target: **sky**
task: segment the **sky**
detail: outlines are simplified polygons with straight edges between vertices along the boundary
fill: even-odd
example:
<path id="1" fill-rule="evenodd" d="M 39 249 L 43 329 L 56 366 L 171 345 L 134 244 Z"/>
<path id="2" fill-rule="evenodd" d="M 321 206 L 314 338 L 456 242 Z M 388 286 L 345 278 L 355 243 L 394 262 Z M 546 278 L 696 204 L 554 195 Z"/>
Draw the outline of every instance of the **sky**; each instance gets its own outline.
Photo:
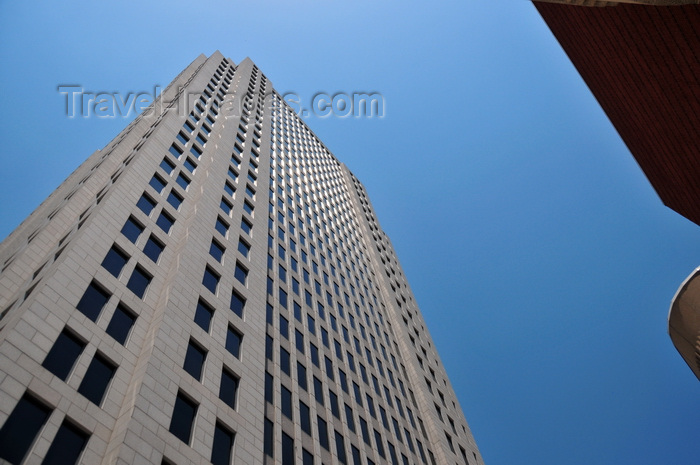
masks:
<path id="1" fill-rule="evenodd" d="M 700 227 L 663 206 L 641 170 L 531 3 L 526 0 L 392 1 L 281 1 L 229 2 L 0 2 L 0 162 L 0 237 L 5 237 L 89 155 L 107 144 L 133 118 L 67 118 L 60 85 L 76 85 L 93 92 L 153 92 L 154 86 L 165 86 L 198 55 L 219 51 L 237 63 L 250 56 L 280 93 L 293 92 L 309 102 L 315 93 L 379 92 L 385 101 L 383 118 L 308 117 L 304 120 L 334 154 L 364 183 L 383 228 L 390 236 L 485 461 L 486 465 L 697 464 L 700 401 L 698 381 L 674 348 L 667 333 L 668 306 L 680 283 L 700 262 Z"/>

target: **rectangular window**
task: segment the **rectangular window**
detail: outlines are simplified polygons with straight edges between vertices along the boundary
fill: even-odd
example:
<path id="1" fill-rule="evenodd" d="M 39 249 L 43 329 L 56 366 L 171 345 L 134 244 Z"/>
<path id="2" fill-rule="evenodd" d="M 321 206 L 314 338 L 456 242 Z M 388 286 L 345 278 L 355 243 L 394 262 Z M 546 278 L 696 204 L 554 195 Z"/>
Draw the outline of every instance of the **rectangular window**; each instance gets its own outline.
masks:
<path id="1" fill-rule="evenodd" d="M 312 362 L 315 366 L 320 368 L 319 361 L 319 356 L 318 347 L 312 343 L 310 343 L 310 350 L 311 360 Z"/>
<path id="2" fill-rule="evenodd" d="M 339 404 L 338 400 L 338 396 L 331 390 L 329 390 L 329 395 L 331 410 L 332 414 L 337 418 L 340 418 Z"/>
<path id="3" fill-rule="evenodd" d="M 156 221 L 156 223 L 165 233 L 169 233 L 175 221 L 175 220 L 171 215 L 164 211 L 162 211 Z"/>
<path id="4" fill-rule="evenodd" d="M 144 227 L 132 217 L 129 217 L 122 228 L 121 231 L 122 234 L 133 243 L 137 242 L 138 238 L 143 231 Z"/>
<path id="5" fill-rule="evenodd" d="M 177 395 L 175 403 L 169 431 L 179 439 L 189 445 L 193 425 L 198 405 L 180 392 Z"/>
<path id="6" fill-rule="evenodd" d="M 89 434 L 84 431 L 73 424 L 69 420 L 65 419 L 61 425 L 41 465 L 52 465 L 77 463 L 85 446 L 89 439 Z"/>
<path id="7" fill-rule="evenodd" d="M 286 434 L 287 433 L 282 432 L 282 465 L 295 465 L 295 461 L 294 442 L 293 438 Z"/>
<path id="8" fill-rule="evenodd" d="M 231 311 L 239 317 L 243 319 L 243 314 L 246 302 L 246 299 L 242 296 L 234 289 L 233 289 L 230 303 L 230 307 Z"/>
<path id="9" fill-rule="evenodd" d="M 236 403 L 236 397 L 239 380 L 231 371 L 224 367 L 222 371 L 221 382 L 220 380 L 219 398 L 231 408 L 235 409 Z"/>
<path id="10" fill-rule="evenodd" d="M 232 327 L 230 325 L 228 328 L 226 343 L 226 348 L 234 357 L 239 358 L 240 356 L 240 351 L 243 335 Z"/>
<path id="11" fill-rule="evenodd" d="M 235 269 L 234 276 L 241 284 L 246 285 L 248 270 L 245 268 L 239 263 L 237 263 Z"/>
<path id="12" fill-rule="evenodd" d="M 91 320 L 96 322 L 104 306 L 107 302 L 111 295 L 94 281 L 88 286 L 88 287 L 76 307 L 78 310 Z"/>
<path id="13" fill-rule="evenodd" d="M 313 378 L 314 384 L 314 394 L 315 398 L 320 405 L 323 406 L 324 404 L 324 397 L 322 384 L 321 380 L 314 376 Z"/>
<path id="14" fill-rule="evenodd" d="M 220 276 L 210 268 L 207 266 L 204 273 L 202 283 L 208 290 L 214 294 L 216 293 L 220 278 Z"/>
<path id="15" fill-rule="evenodd" d="M 238 249 L 238 250 L 244 257 L 249 258 L 250 246 L 250 245 L 246 243 L 246 242 L 239 238 Z"/>
<path id="16" fill-rule="evenodd" d="M 292 395 L 291 391 L 284 386 L 281 386 L 281 408 L 282 414 L 291 420 L 293 420 L 292 407 Z"/>
<path id="17" fill-rule="evenodd" d="M 151 199 L 148 195 L 144 193 L 138 201 L 136 205 L 145 215 L 149 216 L 155 207 L 157 203 Z"/>
<path id="18" fill-rule="evenodd" d="M 151 178 L 149 184 L 156 192 L 160 194 L 164 188 L 167 182 L 163 180 L 160 175 L 156 174 Z"/>
<path id="19" fill-rule="evenodd" d="M 274 384 L 273 386 L 274 380 L 273 375 L 266 371 L 265 376 L 265 399 L 267 403 L 274 405 Z"/>
<path id="20" fill-rule="evenodd" d="M 290 357 L 290 353 L 284 348 L 280 348 L 280 361 L 281 371 L 291 377 Z"/>
<path id="21" fill-rule="evenodd" d="M 160 166 L 169 176 L 171 174 L 175 167 L 175 166 L 171 161 L 166 158 L 164 158 L 161 163 Z"/>
<path id="22" fill-rule="evenodd" d="M 184 189 L 186 192 L 190 183 L 190 179 L 182 173 L 180 173 L 176 179 L 176 183 L 183 189 Z"/>
<path id="23" fill-rule="evenodd" d="M 227 199 L 223 198 L 222 198 L 220 202 L 220 208 L 230 217 L 233 210 L 233 206 Z"/>
<path id="24" fill-rule="evenodd" d="M 137 317 L 129 310 L 121 304 L 119 304 L 114 313 L 105 332 L 121 344 L 124 346 L 130 331 Z"/>
<path id="25" fill-rule="evenodd" d="M 232 456 L 232 451 L 234 440 L 234 433 L 221 423 L 217 421 L 215 426 L 214 437 L 210 462 L 214 465 L 230 465 Z"/>
<path id="26" fill-rule="evenodd" d="M 346 462 L 346 454 L 343 436 L 336 429 L 335 434 L 336 452 L 338 457 L 338 461 L 343 464 L 347 463 Z"/>
<path id="27" fill-rule="evenodd" d="M 184 199 L 180 194 L 173 189 L 172 188 L 167 198 L 167 202 L 177 210 L 179 210 L 180 207 Z"/>
<path id="28" fill-rule="evenodd" d="M 200 381 L 207 352 L 200 346 L 190 339 L 188 346 L 183 367 L 185 371 L 198 381 Z"/>
<path id="29" fill-rule="evenodd" d="M 144 254 L 154 262 L 157 263 L 160 255 L 164 249 L 165 245 L 160 242 L 155 236 L 151 235 L 145 245 L 143 250 Z"/>
<path id="30" fill-rule="evenodd" d="M 308 386 L 307 385 L 307 380 L 306 369 L 304 365 L 300 362 L 297 362 L 297 374 L 298 384 L 300 388 L 306 391 Z"/>
<path id="31" fill-rule="evenodd" d="M 85 342 L 79 339 L 74 335 L 64 329 L 59 335 L 51 349 L 41 365 L 62 380 L 66 381 L 75 363 L 85 347 Z"/>
<path id="32" fill-rule="evenodd" d="M 119 248 L 115 245 L 113 245 L 106 255 L 101 264 L 101 266 L 118 279 L 121 271 L 130 257 Z"/>
<path id="33" fill-rule="evenodd" d="M 214 310 L 213 308 L 200 299 L 197 305 L 194 318 L 195 323 L 201 327 L 205 332 L 209 332 L 210 324 L 213 316 Z"/>
<path id="34" fill-rule="evenodd" d="M 14 408 L 12 412 L 6 420 L 0 432 L 0 459 L 6 460 L 10 463 L 17 464 L 21 463 L 51 413 L 51 409 L 31 396 L 25 393 Z"/>
<path id="35" fill-rule="evenodd" d="M 78 392 L 95 404 L 100 405 L 110 382 L 117 368 L 114 364 L 99 353 L 97 353 L 90 364 L 84 377 L 78 389 Z"/>
<path id="36" fill-rule="evenodd" d="M 215 240 L 212 240 L 212 241 L 210 245 L 209 254 L 220 263 L 222 262 L 225 250 L 225 248 Z"/>
<path id="37" fill-rule="evenodd" d="M 350 431 L 355 432 L 355 426 L 354 419 L 351 407 L 347 404 L 345 404 L 345 414 L 348 426 L 350 430 Z"/>
<path id="38" fill-rule="evenodd" d="M 303 354 L 304 352 L 304 340 L 303 335 L 299 330 L 295 330 L 295 342 L 297 350 Z"/>
<path id="39" fill-rule="evenodd" d="M 179 158 L 182 154 L 183 153 L 181 149 L 174 144 L 170 147 L 169 151 L 176 159 L 180 159 Z"/>
<path id="40" fill-rule="evenodd" d="M 289 339 L 289 329 L 288 320 L 284 316 L 280 315 L 279 320 L 280 323 L 279 328 L 280 335 L 286 339 Z"/>
<path id="41" fill-rule="evenodd" d="M 274 424 L 270 419 L 265 418 L 264 427 L 264 454 L 272 458 L 274 457 Z"/>
<path id="42" fill-rule="evenodd" d="M 229 225 L 219 217 L 218 216 L 216 223 L 215 228 L 222 236 L 227 237 L 227 236 Z"/>
<path id="43" fill-rule="evenodd" d="M 324 449 L 329 450 L 329 442 L 327 426 L 327 422 L 319 416 L 317 416 L 317 421 L 319 437 L 319 443 Z"/>
<path id="44" fill-rule="evenodd" d="M 300 409 L 300 423 L 302 431 L 311 436 L 311 429 L 310 408 L 304 402 L 300 401 L 299 403 Z"/>
<path id="45" fill-rule="evenodd" d="M 303 448 L 302 449 L 302 465 L 314 465 L 314 458 L 312 453 Z"/>

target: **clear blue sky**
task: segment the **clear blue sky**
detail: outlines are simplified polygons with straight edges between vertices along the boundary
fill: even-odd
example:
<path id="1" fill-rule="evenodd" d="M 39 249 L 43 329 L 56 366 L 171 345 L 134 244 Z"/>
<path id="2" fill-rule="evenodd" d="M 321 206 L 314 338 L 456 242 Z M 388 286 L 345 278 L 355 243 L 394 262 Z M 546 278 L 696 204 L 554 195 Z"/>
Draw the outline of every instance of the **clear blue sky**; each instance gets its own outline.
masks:
<path id="1" fill-rule="evenodd" d="M 66 119 L 59 84 L 76 84 L 93 91 L 149 91 L 157 84 L 164 86 L 199 54 L 218 50 L 237 62 L 249 55 L 281 92 L 292 91 L 306 97 L 318 92 L 378 91 L 386 98 L 386 117 L 381 119 L 308 118 L 306 122 L 367 187 L 381 222 L 394 244 L 487 465 L 698 464 L 700 417 L 700 385 L 670 343 L 666 328 L 669 302 L 680 283 L 700 262 L 700 227 L 664 207 L 531 3 L 525 0 L 438 1 L 264 1 L 256 2 L 0 2 L 0 141 L 0 237 L 8 234 L 93 151 L 104 146 L 130 121 L 123 119 Z"/>

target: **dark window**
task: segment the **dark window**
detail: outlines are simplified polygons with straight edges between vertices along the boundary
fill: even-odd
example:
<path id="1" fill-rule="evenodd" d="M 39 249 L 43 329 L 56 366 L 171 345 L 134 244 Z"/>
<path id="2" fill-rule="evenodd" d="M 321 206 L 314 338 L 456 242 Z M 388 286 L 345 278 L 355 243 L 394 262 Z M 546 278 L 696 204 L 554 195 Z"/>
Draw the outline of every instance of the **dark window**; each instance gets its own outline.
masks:
<path id="1" fill-rule="evenodd" d="M 200 158 L 202 154 L 202 150 L 198 147 L 194 145 L 190 148 L 190 152 L 198 159 Z"/>
<path id="2" fill-rule="evenodd" d="M 286 309 L 288 305 L 288 296 L 286 291 L 281 288 L 279 288 L 279 301 L 281 306 Z"/>
<path id="3" fill-rule="evenodd" d="M 244 201 L 244 203 L 243 207 L 246 212 L 251 215 L 253 214 L 254 208 L 248 201 Z"/>
<path id="4" fill-rule="evenodd" d="M 252 225 L 247 219 L 243 218 L 241 222 L 241 228 L 245 233 L 249 235 L 251 234 L 252 226 Z"/>
<path id="5" fill-rule="evenodd" d="M 201 328 L 207 332 L 209 331 L 210 325 L 214 311 L 215 310 L 200 299 L 197 305 L 194 320 Z"/>
<path id="6" fill-rule="evenodd" d="M 294 447 L 294 442 L 293 438 L 286 434 L 287 433 L 282 432 L 282 465 L 294 465 L 295 458 Z"/>
<path id="7" fill-rule="evenodd" d="M 310 343 L 310 350 L 311 358 L 312 362 L 315 366 L 320 367 L 319 362 L 319 354 L 317 346 L 312 343 Z"/>
<path id="8" fill-rule="evenodd" d="M 217 261 L 222 262 L 223 257 L 225 250 L 225 248 L 216 241 L 212 240 L 209 251 L 210 255 L 217 260 Z"/>
<path id="9" fill-rule="evenodd" d="M 135 315 L 121 304 L 119 304 L 115 310 L 115 311 L 105 332 L 121 344 L 124 345 L 131 329 L 136 319 L 136 315 Z"/>
<path id="10" fill-rule="evenodd" d="M 238 263 L 237 263 L 235 268 L 234 277 L 240 282 L 244 285 L 246 284 L 248 270 Z"/>
<path id="11" fill-rule="evenodd" d="M 154 237 L 156 236 L 151 235 L 148 240 L 144 247 L 143 251 L 145 255 L 153 261 L 157 263 L 159 257 L 163 250 L 165 246 L 159 240 Z"/>
<path id="12" fill-rule="evenodd" d="M 297 350 L 303 354 L 304 352 L 304 340 L 303 335 L 299 330 L 295 330 L 295 341 Z"/>
<path id="13" fill-rule="evenodd" d="M 324 404 L 324 397 L 322 384 L 321 380 L 314 376 L 313 378 L 314 384 L 314 394 L 315 398 L 320 405 L 323 406 Z"/>
<path id="14" fill-rule="evenodd" d="M 368 425 L 366 421 L 366 420 L 361 417 L 359 419 L 363 438 L 364 442 L 371 447 L 371 439 L 369 433 Z"/>
<path id="15" fill-rule="evenodd" d="M 183 152 L 180 149 L 180 148 L 173 144 L 170 148 L 169 151 L 176 159 L 179 159 Z"/>
<path id="16" fill-rule="evenodd" d="M 319 416 L 317 418 L 319 441 L 320 445 L 327 450 L 329 450 L 329 442 L 327 426 L 327 422 Z"/>
<path id="17" fill-rule="evenodd" d="M 144 269 L 137 265 L 132 274 L 127 284 L 127 288 L 140 298 L 144 296 L 146 290 L 152 278 Z"/>
<path id="18" fill-rule="evenodd" d="M 235 187 L 233 186 L 228 182 L 226 182 L 225 185 L 224 190 L 225 188 L 225 192 L 231 196 L 233 196 L 235 192 Z"/>
<path id="19" fill-rule="evenodd" d="M 353 461 L 353 465 L 362 465 L 361 462 L 361 457 L 360 450 L 356 447 L 353 445 L 351 445 L 352 451 Z"/>
<path id="20" fill-rule="evenodd" d="M 156 192 L 161 193 L 161 192 L 164 188 L 166 184 L 166 183 L 160 176 L 156 174 L 152 178 L 149 183 L 150 186 L 153 187 Z"/>
<path id="21" fill-rule="evenodd" d="M 157 220 L 156 219 L 156 223 L 161 229 L 168 234 L 175 221 L 175 219 L 165 211 L 162 211 Z"/>
<path id="22" fill-rule="evenodd" d="M 203 367 L 206 357 L 206 351 L 197 344 L 190 340 L 186 354 L 183 367 L 192 377 L 199 381 L 201 378 Z"/>
<path id="23" fill-rule="evenodd" d="M 312 434 L 311 430 L 310 409 L 305 403 L 300 401 L 299 405 L 300 407 L 300 423 L 302 431 L 309 435 Z"/>
<path id="24" fill-rule="evenodd" d="M 273 387 L 274 380 L 273 376 L 268 372 L 265 373 L 265 401 L 271 404 L 274 404 L 274 385 Z"/>
<path id="25" fill-rule="evenodd" d="M 338 401 L 338 397 L 334 392 L 329 390 L 329 394 L 331 409 L 332 414 L 337 418 L 340 418 L 339 405 Z"/>
<path id="26" fill-rule="evenodd" d="M 170 161 L 166 158 L 164 158 L 161 163 L 160 166 L 167 174 L 171 174 L 175 167 L 175 165 Z"/>
<path id="27" fill-rule="evenodd" d="M 286 349 L 282 348 L 280 348 L 280 364 L 282 372 L 283 372 L 289 376 L 291 376 L 290 359 L 290 354 Z"/>
<path id="28" fill-rule="evenodd" d="M 307 380 L 306 369 L 305 367 L 301 362 L 297 362 L 297 372 L 298 384 L 301 389 L 306 390 L 307 390 L 308 385 L 307 384 Z"/>
<path id="29" fill-rule="evenodd" d="M 382 441 L 381 435 L 375 428 L 374 433 L 374 434 L 377 450 L 379 454 L 382 458 L 385 458 L 385 454 Z"/>
<path id="30" fill-rule="evenodd" d="M 11 413 L 0 430 L 0 458 L 12 463 L 20 464 L 51 413 L 51 409 L 27 394 L 24 394 Z"/>
<path id="31" fill-rule="evenodd" d="M 211 459 L 210 460 L 213 465 L 230 465 L 231 461 L 234 438 L 234 433 L 217 421 L 215 428 Z"/>
<path id="32" fill-rule="evenodd" d="M 225 367 L 224 367 L 222 371 L 219 394 L 219 398 L 232 408 L 235 408 L 236 396 L 239 381 L 237 377 Z"/>
<path id="33" fill-rule="evenodd" d="M 139 209 L 145 213 L 148 217 L 154 208 L 155 208 L 156 202 L 149 197 L 145 194 L 143 194 L 136 204 Z"/>
<path id="34" fill-rule="evenodd" d="M 352 410 L 350 406 L 347 404 L 345 404 L 345 413 L 348 426 L 349 429 L 353 432 L 355 432 L 355 427 Z"/>
<path id="35" fill-rule="evenodd" d="M 336 430 L 335 432 L 335 436 L 336 450 L 339 462 L 343 464 L 347 463 L 346 462 L 346 454 L 343 436 Z"/>
<path id="36" fill-rule="evenodd" d="M 306 450 L 306 449 L 302 448 L 302 465 L 314 465 L 314 459 L 313 454 Z"/>
<path id="37" fill-rule="evenodd" d="M 281 386 L 281 406 L 282 414 L 291 420 L 293 419 L 292 410 L 292 395 L 291 391 L 284 386 Z"/>
<path id="38" fill-rule="evenodd" d="M 245 242 L 244 241 L 239 239 L 238 247 L 238 251 L 245 257 L 248 258 L 250 249 L 250 245 L 249 245 Z"/>
<path id="39" fill-rule="evenodd" d="M 184 133 L 180 132 L 179 132 L 177 136 L 177 140 L 181 142 L 183 145 L 187 144 L 188 140 L 189 140 L 187 136 Z"/>
<path id="40" fill-rule="evenodd" d="M 225 222 L 219 217 L 216 223 L 215 228 L 219 233 L 225 237 L 227 236 L 228 229 L 229 227 L 227 223 Z"/>
<path id="41" fill-rule="evenodd" d="M 266 418 L 265 417 L 264 428 L 264 451 L 266 455 L 270 457 L 274 457 L 274 425 L 272 421 Z"/>
<path id="42" fill-rule="evenodd" d="M 202 283 L 210 292 L 216 294 L 217 289 L 219 282 L 220 276 L 213 271 L 212 269 L 207 266 L 204 273 Z"/>
<path id="43" fill-rule="evenodd" d="M 96 405 L 100 405 L 109 384 L 117 368 L 113 363 L 109 361 L 101 354 L 97 353 L 90 364 L 84 377 L 77 391 Z"/>
<path id="44" fill-rule="evenodd" d="M 75 336 L 64 329 L 59 335 L 54 344 L 41 365 L 63 381 L 66 380 L 76 361 L 82 352 L 86 344 Z"/>
<path id="45" fill-rule="evenodd" d="M 96 321 L 105 304 L 106 304 L 109 299 L 110 295 L 93 281 L 88 287 L 76 307 L 80 312 L 93 321 Z"/>
<path id="46" fill-rule="evenodd" d="M 101 265 L 114 276 L 118 278 L 121 271 L 128 260 L 129 256 L 127 255 L 117 247 L 113 245 L 103 260 Z"/>
<path id="47" fill-rule="evenodd" d="M 121 230 L 121 233 L 131 241 L 131 242 L 136 243 L 141 233 L 143 232 L 144 228 L 143 226 L 131 217 L 127 219 L 127 220 Z"/>
<path id="48" fill-rule="evenodd" d="M 189 444 L 193 424 L 197 409 L 197 404 L 185 397 L 182 393 L 178 393 L 175 403 L 169 431 L 185 443 Z"/>
<path id="49" fill-rule="evenodd" d="M 177 184 L 178 184 L 182 189 L 187 190 L 190 183 L 190 181 L 186 176 L 181 173 L 180 173 L 176 179 Z"/>
<path id="50" fill-rule="evenodd" d="M 232 293 L 230 304 L 230 308 L 235 314 L 241 318 L 243 318 L 243 312 L 245 307 L 246 299 L 243 297 L 234 289 Z"/>
<path id="51" fill-rule="evenodd" d="M 240 356 L 240 349 L 243 335 L 233 328 L 234 327 L 229 326 L 227 334 L 226 345 L 226 349 L 233 355 L 237 358 Z"/>
<path id="52" fill-rule="evenodd" d="M 227 200 L 224 198 L 222 198 L 220 203 L 220 207 L 226 214 L 230 216 L 232 212 L 233 208 L 232 204 Z"/>
<path id="53" fill-rule="evenodd" d="M 73 464 L 77 463 L 84 448 L 89 438 L 89 434 L 75 426 L 69 420 L 64 420 L 55 437 L 41 465 L 54 465 Z"/>
<path id="54" fill-rule="evenodd" d="M 167 198 L 167 202 L 171 205 L 177 210 L 179 210 L 180 206 L 182 203 L 184 199 L 181 195 L 174 190 L 171 190 Z"/>
<path id="55" fill-rule="evenodd" d="M 280 315 L 280 335 L 286 339 L 289 339 L 289 328 L 288 321 L 284 316 Z"/>
<path id="56" fill-rule="evenodd" d="M 184 164 L 185 168 L 189 170 L 190 172 L 194 173 L 195 170 L 197 165 L 194 163 L 195 162 L 188 157 L 185 160 Z"/>
<path id="57" fill-rule="evenodd" d="M 326 374 L 330 380 L 334 380 L 334 374 L 332 362 L 327 356 L 323 358 L 325 358 Z"/>

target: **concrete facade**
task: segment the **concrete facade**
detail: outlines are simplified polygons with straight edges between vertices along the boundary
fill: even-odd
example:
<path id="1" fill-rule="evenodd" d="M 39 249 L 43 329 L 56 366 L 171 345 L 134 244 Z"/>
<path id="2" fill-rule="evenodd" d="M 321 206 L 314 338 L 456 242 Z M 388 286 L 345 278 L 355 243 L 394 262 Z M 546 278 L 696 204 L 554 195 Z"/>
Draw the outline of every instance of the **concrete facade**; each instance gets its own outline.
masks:
<path id="1" fill-rule="evenodd" d="M 323 463 L 372 464 L 483 464 L 479 452 L 389 240 L 380 227 L 362 184 L 334 157 L 274 90 L 272 84 L 248 58 L 237 66 L 218 52 L 209 57 L 200 56 L 179 74 L 154 103 L 103 149 L 94 153 L 0 245 L 0 457 L 10 463 L 38 463 L 57 449 L 58 438 L 70 436 L 79 464 Z M 13 437 L 12 422 L 28 408 L 39 415 L 35 427 L 21 438 Z"/>

